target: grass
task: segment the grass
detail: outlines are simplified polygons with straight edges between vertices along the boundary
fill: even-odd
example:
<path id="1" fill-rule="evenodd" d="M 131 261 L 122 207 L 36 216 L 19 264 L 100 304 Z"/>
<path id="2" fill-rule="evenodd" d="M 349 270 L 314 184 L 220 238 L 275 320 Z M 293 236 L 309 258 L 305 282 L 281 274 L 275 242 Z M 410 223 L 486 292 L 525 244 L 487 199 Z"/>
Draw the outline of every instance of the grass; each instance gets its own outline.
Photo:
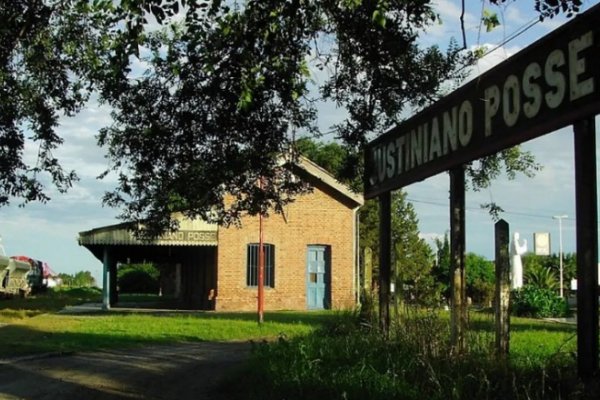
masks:
<path id="1" fill-rule="evenodd" d="M 265 324 L 258 326 L 255 313 L 186 312 L 182 313 L 116 312 L 68 315 L 55 313 L 62 306 L 87 301 L 99 301 L 99 293 L 87 290 L 50 293 L 35 298 L 0 301 L 0 322 L 9 322 L 0 328 L 0 356 L 4 357 L 43 352 L 67 352 L 190 341 L 255 341 L 253 355 L 248 365 L 222 389 L 232 400 L 241 392 L 244 399 L 302 399 L 312 397 L 339 399 L 504 399 L 587 399 L 579 387 L 575 374 L 576 331 L 574 326 L 521 318 L 511 318 L 511 354 L 506 362 L 497 360 L 493 353 L 493 315 L 479 312 L 470 313 L 469 352 L 459 357 L 452 356 L 448 342 L 449 326 L 448 313 L 440 311 L 422 312 L 406 308 L 393 326 L 391 340 L 385 340 L 366 324 L 359 325 L 358 315 L 351 313 L 319 312 L 281 312 L 265 314 Z M 127 301 L 141 303 L 154 301 L 156 297 L 130 296 Z"/>
<path id="2" fill-rule="evenodd" d="M 6 357 L 45 352 L 67 352 L 108 348 L 137 346 L 154 343 L 165 343 L 187 341 L 217 341 L 270 340 L 280 336 L 291 337 L 309 334 L 320 326 L 330 317 L 331 313 L 313 312 L 309 313 L 289 312 L 265 313 L 265 323 L 259 326 L 256 321 L 256 313 L 221 313 L 207 312 L 165 313 L 103 312 L 83 314 L 55 314 L 65 306 L 88 301 L 99 301 L 96 290 L 71 290 L 54 292 L 24 299 L 11 299 L 0 302 L 0 322 L 8 324 L 0 328 L 0 356 Z M 153 296 L 129 296 L 128 301 L 155 301 Z"/>
<path id="3" fill-rule="evenodd" d="M 97 302 L 101 301 L 101 289 L 89 287 L 91 288 L 78 288 L 50 289 L 45 292 L 40 293 L 23 298 L 16 297 L 8 299 L 0 299 L 0 323 L 11 323 L 33 317 L 41 314 L 57 312 L 66 306 L 90 302 Z"/>
<path id="4" fill-rule="evenodd" d="M 390 340 L 385 340 L 372 329 L 357 328 L 355 316 L 349 315 L 309 335 L 256 346 L 250 366 L 223 387 L 231 398 L 236 398 L 236 393 L 243 393 L 243 399 L 301 399 L 314 397 L 336 399 L 544 399 L 592 399 L 599 394 L 584 395 L 577 380 L 574 353 L 575 347 L 575 327 L 519 318 L 512 319 L 511 354 L 507 361 L 498 360 L 493 353 L 493 319 L 488 315 L 472 314 L 469 338 L 469 351 L 460 357 L 452 355 L 448 339 L 449 325 L 447 314 L 436 312 L 412 312 L 401 316 L 399 323 L 393 326 Z"/>

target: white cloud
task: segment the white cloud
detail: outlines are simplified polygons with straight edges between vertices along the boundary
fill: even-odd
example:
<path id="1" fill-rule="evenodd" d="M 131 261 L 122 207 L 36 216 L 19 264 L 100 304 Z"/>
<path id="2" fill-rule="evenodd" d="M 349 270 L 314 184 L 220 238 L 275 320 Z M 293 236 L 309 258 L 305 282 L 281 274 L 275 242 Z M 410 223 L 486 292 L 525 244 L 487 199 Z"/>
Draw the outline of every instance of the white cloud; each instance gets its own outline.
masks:
<path id="1" fill-rule="evenodd" d="M 457 1 L 443 0 L 434 1 L 434 9 L 439 15 L 440 19 L 439 23 L 433 24 L 426 29 L 426 37 L 423 39 L 427 42 L 442 39 L 447 39 L 451 37 L 458 39 L 462 37 L 462 32 L 460 26 L 460 18 L 462 11 L 461 5 Z M 479 18 L 472 13 L 465 9 L 464 24 L 466 30 L 471 30 L 478 26 L 479 22 Z"/>

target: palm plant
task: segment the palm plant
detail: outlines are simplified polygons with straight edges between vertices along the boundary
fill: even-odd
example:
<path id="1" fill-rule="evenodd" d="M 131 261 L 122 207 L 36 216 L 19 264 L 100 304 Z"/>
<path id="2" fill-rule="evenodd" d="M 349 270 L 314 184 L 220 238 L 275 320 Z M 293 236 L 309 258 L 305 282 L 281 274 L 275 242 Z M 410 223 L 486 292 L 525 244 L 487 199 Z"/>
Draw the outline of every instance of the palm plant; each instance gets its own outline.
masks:
<path id="1" fill-rule="evenodd" d="M 555 272 L 549 268 L 545 267 L 539 263 L 533 262 L 525 266 L 525 271 L 524 276 L 526 284 L 545 289 L 556 290 L 558 289 L 558 279 Z"/>

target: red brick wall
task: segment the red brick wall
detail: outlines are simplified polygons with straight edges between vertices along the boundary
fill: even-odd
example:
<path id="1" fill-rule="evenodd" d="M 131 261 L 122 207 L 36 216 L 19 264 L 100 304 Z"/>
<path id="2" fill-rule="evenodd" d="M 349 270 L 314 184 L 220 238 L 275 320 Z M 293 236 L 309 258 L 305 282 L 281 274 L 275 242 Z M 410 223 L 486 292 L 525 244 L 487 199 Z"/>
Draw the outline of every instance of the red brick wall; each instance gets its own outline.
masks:
<path id="1" fill-rule="evenodd" d="M 353 210 L 319 189 L 315 188 L 312 192 L 297 198 L 295 202 L 287 206 L 285 218 L 281 215 L 271 215 L 263 220 L 264 242 L 275 245 L 275 288 L 265 287 L 265 310 L 303 310 L 307 309 L 306 292 L 306 258 L 308 245 L 329 245 L 331 250 L 331 305 L 333 309 L 348 308 L 354 306 L 353 283 L 354 265 L 353 242 Z M 259 242 L 259 216 L 242 218 L 242 227 L 219 228 L 218 237 L 218 276 L 216 310 L 244 310 L 249 311 L 257 309 L 257 287 L 246 287 L 246 260 L 247 244 Z"/>

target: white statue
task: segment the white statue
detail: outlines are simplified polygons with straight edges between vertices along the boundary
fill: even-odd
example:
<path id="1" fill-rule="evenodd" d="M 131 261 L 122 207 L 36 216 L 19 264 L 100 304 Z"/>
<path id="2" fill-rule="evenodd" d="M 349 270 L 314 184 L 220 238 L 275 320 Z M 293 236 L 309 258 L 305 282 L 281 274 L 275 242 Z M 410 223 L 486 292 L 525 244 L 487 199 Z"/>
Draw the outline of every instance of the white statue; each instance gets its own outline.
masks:
<path id="1" fill-rule="evenodd" d="M 513 240 L 510 247 L 511 263 L 511 289 L 517 289 L 523 287 L 523 268 L 522 264 L 521 255 L 527 251 L 527 240 L 523 240 L 523 244 L 519 244 L 519 238 L 520 236 L 518 232 L 515 232 L 513 236 Z"/>

